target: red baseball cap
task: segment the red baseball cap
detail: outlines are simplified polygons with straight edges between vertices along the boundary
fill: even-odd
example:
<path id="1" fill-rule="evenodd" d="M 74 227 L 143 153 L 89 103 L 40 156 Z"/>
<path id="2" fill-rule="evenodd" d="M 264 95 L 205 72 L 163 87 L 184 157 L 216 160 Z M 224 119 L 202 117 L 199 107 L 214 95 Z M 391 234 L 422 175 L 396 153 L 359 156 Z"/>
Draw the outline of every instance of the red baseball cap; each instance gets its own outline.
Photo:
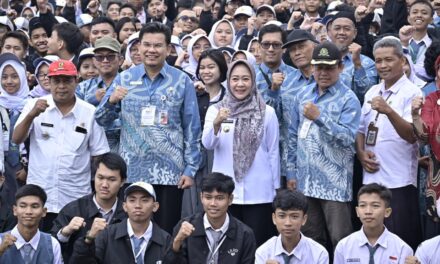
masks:
<path id="1" fill-rule="evenodd" d="M 59 60 L 52 62 L 49 67 L 48 77 L 49 76 L 57 76 L 61 75 L 68 76 L 77 76 L 77 70 L 75 66 L 71 61 L 65 60 Z"/>

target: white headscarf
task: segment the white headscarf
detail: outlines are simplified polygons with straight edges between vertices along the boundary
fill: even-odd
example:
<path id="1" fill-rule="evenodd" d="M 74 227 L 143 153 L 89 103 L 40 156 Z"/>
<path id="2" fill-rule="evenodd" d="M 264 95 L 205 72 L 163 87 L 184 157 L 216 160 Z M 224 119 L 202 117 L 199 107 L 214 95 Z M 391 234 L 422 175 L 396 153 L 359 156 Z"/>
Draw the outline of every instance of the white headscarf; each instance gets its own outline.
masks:
<path id="1" fill-rule="evenodd" d="M 207 36 L 203 35 L 197 35 L 193 37 L 192 37 L 188 44 L 187 48 L 187 52 L 189 56 L 189 61 L 185 68 L 183 68 L 185 71 L 195 76 L 195 73 L 197 68 L 198 62 L 199 61 L 195 59 L 192 49 L 193 51 L 193 47 L 196 43 L 198 41 L 203 38 L 205 38 L 210 44 L 212 47 L 212 43 L 210 41 Z"/>
<path id="2" fill-rule="evenodd" d="M 245 55 L 246 59 L 251 65 L 255 65 L 256 63 L 256 59 L 254 55 L 248 51 L 243 50 L 239 50 L 237 51 L 233 54 L 232 59 L 233 59 L 235 55 L 239 53 L 243 53 Z"/>
<path id="3" fill-rule="evenodd" d="M 219 48 L 215 42 L 214 39 L 214 35 L 217 28 L 220 24 L 221 23 L 226 22 L 231 27 L 233 36 L 232 43 L 226 46 L 229 47 L 234 48 L 235 43 L 236 39 L 236 33 L 233 25 L 229 20 L 223 19 L 216 22 L 211 29 L 211 30 L 208 36 L 209 39 L 213 48 Z"/>
<path id="4" fill-rule="evenodd" d="M 50 91 L 48 91 L 42 87 L 42 86 L 39 79 L 37 77 L 36 79 L 38 84 L 29 92 L 29 97 L 36 98 L 37 98 L 50 94 Z M 37 74 L 39 70 L 39 69 L 42 65 L 46 65 L 48 66 L 51 64 L 47 61 L 42 60 L 36 67 L 35 69 L 35 73 Z"/>
<path id="5" fill-rule="evenodd" d="M 28 84 L 24 65 L 16 61 L 12 60 L 6 60 L 0 67 L 0 76 L 2 75 L 5 67 L 8 66 L 12 66 L 16 71 L 19 77 L 20 81 L 20 85 L 19 89 L 16 93 L 11 95 L 4 90 L 0 81 L 0 105 L 10 110 L 15 111 L 21 112 L 26 102 L 29 92 L 29 88 Z"/>

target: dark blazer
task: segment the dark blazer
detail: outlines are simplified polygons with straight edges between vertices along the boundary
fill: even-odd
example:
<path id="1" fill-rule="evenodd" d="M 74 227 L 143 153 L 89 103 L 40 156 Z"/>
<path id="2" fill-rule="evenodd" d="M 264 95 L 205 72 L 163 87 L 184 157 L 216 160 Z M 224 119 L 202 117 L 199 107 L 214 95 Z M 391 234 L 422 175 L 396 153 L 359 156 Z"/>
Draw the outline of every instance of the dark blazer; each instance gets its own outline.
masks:
<path id="1" fill-rule="evenodd" d="M 135 263 L 133 251 L 127 229 L 127 219 L 122 222 L 108 227 L 100 233 L 98 235 L 93 243 L 87 244 L 84 239 L 79 239 L 75 242 L 73 255 L 70 260 L 70 263 L 86 264 L 93 263 L 128 263 Z M 146 264 L 155 264 L 162 260 L 171 242 L 171 236 L 165 231 L 160 228 L 157 224 L 153 223 L 152 236 L 145 251 L 144 262 Z"/>
<path id="2" fill-rule="evenodd" d="M 255 237 L 253 231 L 243 223 L 231 215 L 229 215 L 230 219 L 229 225 L 224 242 L 220 246 L 218 258 L 218 263 L 233 264 L 254 264 L 256 247 Z M 163 262 L 165 264 L 178 264 L 182 263 L 201 264 L 206 264 L 209 251 L 203 220 L 204 213 L 200 213 L 184 219 L 179 222 L 174 229 L 173 237 L 175 237 L 177 234 L 183 221 L 187 221 L 193 225 L 195 229 L 191 236 L 186 239 L 182 245 L 180 252 L 176 253 L 172 250 L 172 246 L 168 249 L 167 254 Z"/>
<path id="3" fill-rule="evenodd" d="M 85 236 L 87 231 L 89 231 L 92 225 L 95 218 L 103 217 L 93 201 L 93 194 L 89 194 L 69 203 L 61 209 L 56 219 L 54 220 L 52 229 L 51 233 L 56 239 L 58 233 L 60 229 L 69 224 L 72 219 L 76 216 L 84 218 L 86 225 L 70 236 L 69 242 L 65 243 L 60 242 L 65 263 L 69 263 L 68 262 L 73 251 L 74 242 L 79 238 Z M 116 210 L 109 224 L 119 223 L 128 217 L 122 207 L 122 201 L 118 199 Z"/>

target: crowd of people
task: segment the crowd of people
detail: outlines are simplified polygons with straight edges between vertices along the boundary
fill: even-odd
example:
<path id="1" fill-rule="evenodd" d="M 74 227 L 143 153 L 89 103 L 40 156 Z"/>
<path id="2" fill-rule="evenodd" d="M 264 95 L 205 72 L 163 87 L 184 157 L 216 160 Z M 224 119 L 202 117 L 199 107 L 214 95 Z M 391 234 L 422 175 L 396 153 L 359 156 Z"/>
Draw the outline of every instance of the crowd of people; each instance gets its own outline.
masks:
<path id="1" fill-rule="evenodd" d="M 0 117 L 3 142 L 0 147 L 0 263 L 256 263 L 260 264 L 305 263 L 437 263 L 440 259 L 440 29 L 440 0 L 344 0 L 133 0 L 111 1 L 87 0 L 0 0 Z"/>

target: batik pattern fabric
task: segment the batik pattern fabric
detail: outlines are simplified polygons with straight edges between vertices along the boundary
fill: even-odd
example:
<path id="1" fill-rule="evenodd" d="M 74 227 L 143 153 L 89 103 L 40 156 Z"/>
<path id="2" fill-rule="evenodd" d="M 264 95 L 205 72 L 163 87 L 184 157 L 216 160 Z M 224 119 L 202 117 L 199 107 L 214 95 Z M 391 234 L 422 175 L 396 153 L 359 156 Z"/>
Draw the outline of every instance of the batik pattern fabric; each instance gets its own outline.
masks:
<path id="1" fill-rule="evenodd" d="M 116 84 L 128 89 L 128 93 L 122 101 L 115 105 L 109 104 L 109 98 L 115 88 L 109 89 L 98 108 L 95 114 L 98 123 L 105 126 L 117 118 L 121 119 L 121 135 L 119 153 L 127 162 L 128 172 L 128 182 L 145 181 L 152 184 L 171 185 L 177 185 L 181 175 L 194 176 L 199 167 L 201 158 L 200 149 L 201 128 L 195 91 L 192 82 L 186 74 L 172 67 L 165 63 L 157 77 L 152 81 L 146 73 L 143 65 L 136 66 L 125 71 L 115 80 Z M 156 107 L 156 115 L 154 125 L 141 125 L 141 113 L 147 107 Z M 166 112 L 166 118 L 159 116 Z"/>
<path id="2" fill-rule="evenodd" d="M 318 89 L 315 84 L 306 87 L 303 93 L 299 94 L 295 99 L 290 117 L 288 151 L 287 179 L 297 180 L 297 188 L 307 196 L 327 200 L 345 202 L 352 200 L 352 186 L 355 139 L 360 120 L 361 106 L 355 94 L 346 86 L 339 81 L 334 85 L 328 88 L 326 92 L 318 96 Z M 305 119 L 303 112 L 304 105 L 309 102 L 313 102 L 318 106 L 320 113 L 319 118 L 312 122 L 308 131 L 305 136 L 300 137 L 299 132 L 304 123 Z"/>

